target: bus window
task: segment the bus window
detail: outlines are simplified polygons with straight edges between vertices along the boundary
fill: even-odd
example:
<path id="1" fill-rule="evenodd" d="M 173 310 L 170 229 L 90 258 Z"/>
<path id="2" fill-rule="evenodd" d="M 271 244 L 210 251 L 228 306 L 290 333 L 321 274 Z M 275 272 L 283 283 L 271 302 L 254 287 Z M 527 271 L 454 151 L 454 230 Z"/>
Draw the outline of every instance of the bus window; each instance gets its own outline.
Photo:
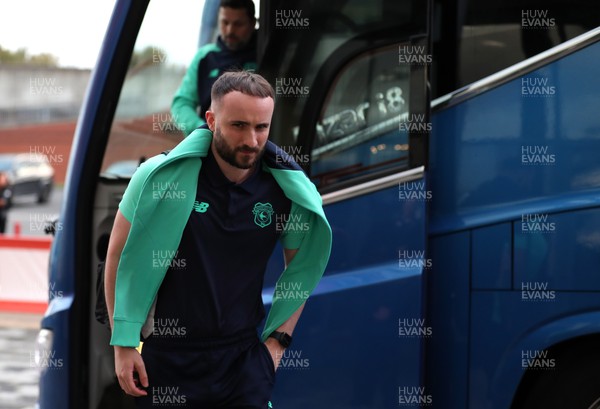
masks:
<path id="1" fill-rule="evenodd" d="M 594 0 L 558 1 L 529 0 L 524 2 L 451 0 L 435 0 L 437 14 L 435 19 L 433 52 L 436 63 L 433 75 L 433 98 L 439 97 L 504 69 L 597 27 L 600 23 L 598 2 Z M 455 14 L 447 11 L 454 8 L 459 11 Z"/>
<path id="2" fill-rule="evenodd" d="M 402 96 L 393 89 L 405 73 L 398 67 L 398 45 L 412 36 L 426 31 L 427 2 L 419 0 L 400 1 L 394 0 L 375 0 L 367 2 L 356 0 L 309 2 L 297 0 L 261 2 L 261 22 L 259 33 L 259 70 L 275 87 L 277 100 L 271 130 L 271 137 L 274 142 L 286 149 L 300 148 L 305 150 L 294 152 L 299 165 L 309 167 L 305 158 L 311 154 L 324 155 L 326 150 L 332 148 L 324 146 L 340 135 L 340 129 L 328 136 L 321 135 L 318 143 L 321 151 L 312 152 L 307 143 L 313 131 L 323 134 L 321 129 L 315 129 L 315 121 L 340 121 L 349 126 L 354 114 L 341 112 L 350 109 L 357 115 L 365 115 L 369 126 L 384 118 L 376 115 L 373 106 L 368 113 L 363 103 L 379 104 L 378 97 L 384 105 L 389 97 L 399 102 L 401 97 L 406 101 L 407 90 L 402 89 Z M 319 118 L 306 112 L 319 109 Z M 328 87 L 335 83 L 337 88 L 332 94 Z M 344 93 L 342 84 L 351 84 Z M 377 74 L 392 77 L 376 79 Z M 322 101 L 329 105 L 321 110 Z M 351 134 L 351 127 L 343 131 Z"/>
<path id="3" fill-rule="evenodd" d="M 549 4 L 545 2 L 532 1 L 510 6 L 503 2 L 479 2 L 469 1 L 467 7 L 465 20 L 461 30 L 461 40 L 459 74 L 459 86 L 465 85 L 540 53 L 589 30 L 595 27 L 599 21 L 594 23 L 590 12 L 584 7 L 577 9 L 565 2 L 561 5 Z"/>
<path id="4" fill-rule="evenodd" d="M 173 119 L 170 110 L 171 101 L 185 73 L 186 68 L 196 53 L 202 4 L 197 2 L 186 2 L 186 12 L 175 11 L 171 2 L 157 0 L 150 2 L 135 45 L 132 57 L 116 110 L 102 166 L 103 177 L 127 177 L 131 175 L 139 163 L 146 159 L 174 146 L 183 139 L 183 133 Z"/>
<path id="5" fill-rule="evenodd" d="M 319 187 L 384 170 L 406 166 L 408 158 L 408 131 L 409 89 L 410 67 L 405 64 L 399 64 L 399 49 L 403 46 L 392 46 L 361 55 L 350 62 L 334 81 L 334 85 L 329 92 L 319 121 L 316 127 L 316 139 L 313 145 L 311 174 Z"/>

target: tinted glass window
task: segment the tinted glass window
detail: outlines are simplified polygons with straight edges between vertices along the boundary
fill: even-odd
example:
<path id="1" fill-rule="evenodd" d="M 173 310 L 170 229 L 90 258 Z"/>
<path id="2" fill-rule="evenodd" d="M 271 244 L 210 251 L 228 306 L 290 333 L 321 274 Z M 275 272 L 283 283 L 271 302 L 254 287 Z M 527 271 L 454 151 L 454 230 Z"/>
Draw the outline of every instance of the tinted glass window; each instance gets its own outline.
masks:
<path id="1" fill-rule="evenodd" d="M 406 124 L 408 118 L 410 66 L 399 63 L 399 47 L 395 46 L 362 55 L 351 62 L 337 77 L 327 97 L 320 120 L 317 126 L 317 134 L 312 153 L 312 176 L 318 186 L 324 186 L 392 167 L 405 166 L 408 158 L 408 137 Z"/>
<path id="2" fill-rule="evenodd" d="M 533 0 L 521 1 L 496 0 L 492 1 L 464 0 L 446 1 L 436 0 L 433 49 L 434 55 L 434 97 L 440 96 L 492 74 L 542 52 L 588 31 L 600 25 L 600 3 L 594 0 L 552 1 Z"/>
<path id="3" fill-rule="evenodd" d="M 374 58 L 360 57 L 363 61 L 344 66 L 368 49 L 373 50 L 377 41 L 384 39 L 389 44 L 396 44 L 395 55 L 391 50 L 389 58 L 394 60 L 388 71 L 397 78 L 398 54 L 397 44 L 408 39 L 410 35 L 424 32 L 426 20 L 426 2 L 420 1 L 375 0 L 367 2 L 362 0 L 305 1 L 301 0 L 275 0 L 263 3 L 261 25 L 263 44 L 261 51 L 260 71 L 278 88 L 276 108 L 272 126 L 271 137 L 275 142 L 283 146 L 294 146 L 298 139 L 298 130 L 310 93 L 323 92 L 331 83 L 315 88 L 315 81 L 320 72 L 331 70 L 337 81 L 343 81 L 357 92 L 342 92 L 337 83 L 338 90 L 328 96 L 327 106 L 321 118 L 329 123 L 344 110 L 353 109 L 360 117 L 361 111 L 360 104 L 371 101 L 375 103 L 376 93 L 383 93 L 384 100 L 393 80 L 374 81 L 375 71 L 382 71 L 383 57 Z M 322 145 L 327 138 L 326 124 L 320 124 L 318 131 L 321 135 L 318 144 Z M 369 120 L 374 121 L 375 110 L 371 107 Z M 374 92 L 375 83 L 383 89 Z M 350 70 L 342 74 L 337 73 L 341 69 Z M 339 129 L 333 133 L 339 135 Z"/>

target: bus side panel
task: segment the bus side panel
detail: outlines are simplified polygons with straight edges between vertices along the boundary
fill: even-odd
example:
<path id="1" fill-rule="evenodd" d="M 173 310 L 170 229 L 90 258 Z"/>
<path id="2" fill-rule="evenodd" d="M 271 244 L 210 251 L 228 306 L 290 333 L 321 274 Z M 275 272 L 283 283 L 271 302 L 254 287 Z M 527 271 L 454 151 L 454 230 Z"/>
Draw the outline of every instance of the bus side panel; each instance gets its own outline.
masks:
<path id="1" fill-rule="evenodd" d="M 431 202 L 432 230 L 436 232 L 448 232 L 484 224 L 494 224 L 507 218 L 520 219 L 522 211 L 536 210 L 528 201 L 555 198 L 547 203 L 550 208 L 580 204 L 568 195 L 598 191 L 600 136 L 600 117 L 597 112 L 600 101 L 600 80 L 595 62 L 600 58 L 600 43 L 595 43 L 539 69 L 454 106 L 434 113 L 430 146 L 430 184 L 436 199 Z"/>
<path id="2" fill-rule="evenodd" d="M 600 244 L 597 239 L 600 229 L 600 208 L 536 217 L 537 221 L 517 221 L 514 225 L 515 258 L 514 263 L 515 274 L 514 279 L 514 289 L 525 291 L 524 298 L 529 294 L 534 302 L 538 290 L 581 291 L 600 291 Z M 534 220 L 533 216 L 528 219 Z"/>
<path id="3" fill-rule="evenodd" d="M 434 407 L 453 408 L 466 408 L 467 404 L 469 329 L 469 286 L 470 268 L 469 264 L 470 246 L 470 235 L 468 231 L 454 234 L 437 237 L 430 240 L 430 252 L 433 262 L 433 269 L 427 280 L 428 317 L 432 328 L 432 337 L 427 340 L 426 359 L 426 384 L 431 390 Z"/>
<path id="4" fill-rule="evenodd" d="M 519 220 L 513 224 L 513 248 L 515 272 L 512 292 L 492 293 L 480 291 L 473 291 L 471 381 L 479 380 L 482 384 L 471 384 L 472 407 L 479 407 L 488 400 L 501 408 L 508 407 L 519 380 L 526 370 L 539 371 L 553 369 L 542 366 L 549 364 L 560 366 L 561 362 L 551 362 L 544 351 L 552 345 L 547 338 L 534 339 L 537 343 L 530 342 L 521 349 L 514 348 L 543 325 L 561 320 L 565 316 L 600 310 L 597 291 L 597 278 L 600 272 L 600 246 L 591 239 L 600 229 L 599 209 L 591 209 L 558 214 L 542 223 L 551 223 L 552 230 L 530 230 Z M 570 326 L 563 326 L 555 336 L 557 342 L 572 336 L 593 333 L 600 329 L 600 325 L 584 320 L 583 315 L 576 324 L 579 329 L 576 334 Z M 506 381 L 498 382 L 501 373 L 505 373 Z"/>
<path id="5" fill-rule="evenodd" d="M 428 399 L 422 394 L 410 395 L 422 385 L 422 344 L 428 330 L 423 320 L 423 268 L 419 267 L 422 260 L 399 261 L 399 250 L 410 257 L 419 253 L 424 257 L 425 238 L 424 225 L 426 203 L 422 201 L 399 201 L 399 186 L 389 188 L 326 206 L 325 210 L 333 231 L 333 251 L 325 276 L 307 303 L 294 335 L 294 343 L 286 352 L 277 373 L 277 380 L 272 401 L 275 408 L 303 409 L 309 407 L 349 409 L 370 408 L 386 408 L 398 406 L 400 399 Z M 273 293 L 274 279 L 279 271 L 268 272 L 264 296 L 266 300 Z"/>
<path id="6" fill-rule="evenodd" d="M 528 352 L 513 349 L 528 335 L 541 326 L 584 311 L 600 311 L 600 300 L 596 294 L 598 266 L 600 261 L 600 242 L 594 238 L 600 223 L 595 207 L 600 207 L 598 176 L 600 172 L 600 117 L 596 112 L 600 102 L 600 83 L 595 62 L 600 59 L 600 43 L 595 43 L 507 83 L 434 115 L 431 158 L 431 185 L 435 199 L 432 203 L 432 230 L 439 234 L 508 222 L 512 222 L 512 258 L 514 267 L 511 288 L 501 291 L 499 287 L 471 292 L 471 308 L 469 408 L 508 409 L 518 383 L 525 370 L 520 359 Z M 462 271 L 449 271 L 453 276 L 448 280 L 461 280 Z M 507 371 L 514 377 L 509 380 L 499 378 L 499 374 Z M 523 290 L 532 291 L 538 298 L 523 296 Z M 495 243 L 490 241 L 488 245 L 494 247 L 505 245 L 505 240 Z M 549 345 L 528 345 L 540 351 Z M 576 289 L 588 292 L 565 292 Z M 537 228 L 529 229 L 531 221 Z"/>
<path id="7" fill-rule="evenodd" d="M 418 374 L 421 363 L 421 340 L 417 337 L 398 337 L 398 316 L 419 316 L 422 301 L 414 295 L 420 294 L 421 280 L 419 275 L 351 288 L 344 288 L 343 280 L 359 282 L 378 272 L 367 270 L 363 272 L 337 275 L 330 280 L 323 280 L 323 287 L 337 288 L 334 291 L 313 295 L 307 303 L 298 327 L 294 334 L 294 344 L 285 352 L 277 374 L 276 386 L 272 398 L 274 407 L 285 407 L 291 409 L 318 408 L 357 409 L 366 407 L 379 408 L 398 406 L 398 389 L 405 386 L 416 387 L 420 386 Z M 386 267 L 380 266 L 380 271 L 393 271 L 396 265 Z"/>

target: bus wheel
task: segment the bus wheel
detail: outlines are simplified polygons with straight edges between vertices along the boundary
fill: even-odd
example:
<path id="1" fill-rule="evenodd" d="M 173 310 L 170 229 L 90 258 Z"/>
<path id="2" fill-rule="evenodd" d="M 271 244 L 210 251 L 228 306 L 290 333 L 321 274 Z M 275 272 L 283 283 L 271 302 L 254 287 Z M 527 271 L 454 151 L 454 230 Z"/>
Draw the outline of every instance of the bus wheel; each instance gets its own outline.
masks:
<path id="1" fill-rule="evenodd" d="M 579 349 L 577 345 L 573 345 L 568 350 L 564 350 L 554 358 L 554 367 L 541 370 L 529 369 L 523 380 L 520 392 L 522 398 L 512 407 L 516 409 L 600 409 L 600 377 L 597 372 L 600 365 L 600 352 L 588 349 Z"/>

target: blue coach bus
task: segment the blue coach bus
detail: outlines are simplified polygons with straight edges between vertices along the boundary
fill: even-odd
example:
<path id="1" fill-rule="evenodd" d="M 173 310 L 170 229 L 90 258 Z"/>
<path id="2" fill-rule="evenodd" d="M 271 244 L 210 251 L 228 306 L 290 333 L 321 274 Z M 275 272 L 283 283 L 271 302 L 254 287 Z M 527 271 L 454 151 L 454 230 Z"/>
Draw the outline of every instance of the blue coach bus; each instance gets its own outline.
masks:
<path id="1" fill-rule="evenodd" d="M 275 408 L 327 408 L 354 409 L 428 406 L 447 409 L 600 408 L 600 180 L 600 7 L 595 0 L 514 1 L 420 0 L 263 0 L 259 6 L 258 68 L 274 85 L 278 94 L 270 139 L 296 158 L 320 190 L 334 234 L 333 253 L 325 276 L 309 301 L 278 373 L 273 402 Z M 133 408 L 133 402 L 121 392 L 116 379 L 108 329 L 95 320 L 97 266 L 103 259 L 117 207 L 131 172 L 128 168 L 175 145 L 183 137 L 169 113 L 171 99 L 197 47 L 183 41 L 200 31 L 200 11 L 194 1 L 117 0 L 79 120 L 65 187 L 66 195 L 51 253 L 50 280 L 55 291 L 41 325 L 38 356 L 41 360 L 39 408 Z M 265 276 L 264 301 L 268 307 L 283 260 L 277 251 Z"/>

